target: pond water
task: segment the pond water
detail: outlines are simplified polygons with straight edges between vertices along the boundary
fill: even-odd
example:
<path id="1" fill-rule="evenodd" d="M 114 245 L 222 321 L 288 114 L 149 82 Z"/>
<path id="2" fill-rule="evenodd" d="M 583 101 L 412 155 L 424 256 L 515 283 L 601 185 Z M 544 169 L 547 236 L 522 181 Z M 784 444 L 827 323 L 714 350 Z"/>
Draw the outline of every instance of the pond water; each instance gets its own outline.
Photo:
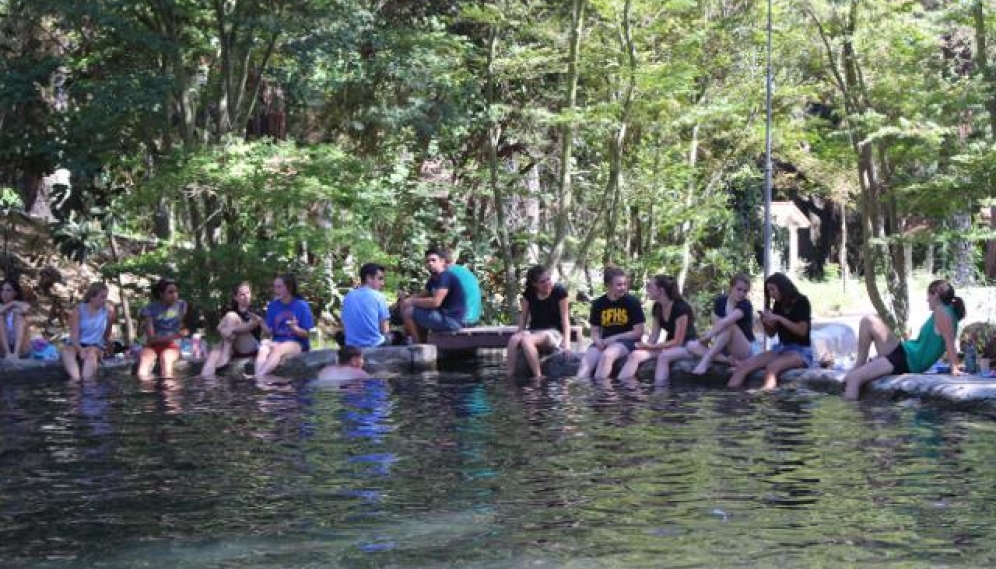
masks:
<path id="1" fill-rule="evenodd" d="M 849 404 L 838 397 L 806 392 L 751 394 L 683 386 L 654 392 L 645 384 L 638 391 L 604 389 L 575 379 L 523 386 L 505 381 L 498 368 L 481 368 L 469 373 L 359 382 L 339 388 L 318 388 L 303 381 L 263 386 L 242 380 L 183 380 L 171 385 L 144 384 L 129 376 L 89 383 L 0 384 L 0 567 L 195 568 L 395 567 L 512 568 L 543 567 L 983 567 L 996 565 L 996 425 L 989 418 L 907 403 Z"/>

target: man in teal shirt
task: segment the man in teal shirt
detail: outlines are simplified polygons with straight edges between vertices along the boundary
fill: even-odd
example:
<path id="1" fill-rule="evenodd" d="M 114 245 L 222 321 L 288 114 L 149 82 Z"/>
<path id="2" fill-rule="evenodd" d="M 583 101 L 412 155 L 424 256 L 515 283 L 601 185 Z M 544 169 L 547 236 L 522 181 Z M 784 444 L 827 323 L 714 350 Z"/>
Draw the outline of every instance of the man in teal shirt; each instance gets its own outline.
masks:
<path id="1" fill-rule="evenodd" d="M 472 272 L 464 265 L 453 263 L 448 266 L 447 270 L 457 278 L 464 290 L 466 311 L 463 320 L 464 326 L 475 326 L 480 320 L 482 306 L 480 285 L 478 280 Z"/>

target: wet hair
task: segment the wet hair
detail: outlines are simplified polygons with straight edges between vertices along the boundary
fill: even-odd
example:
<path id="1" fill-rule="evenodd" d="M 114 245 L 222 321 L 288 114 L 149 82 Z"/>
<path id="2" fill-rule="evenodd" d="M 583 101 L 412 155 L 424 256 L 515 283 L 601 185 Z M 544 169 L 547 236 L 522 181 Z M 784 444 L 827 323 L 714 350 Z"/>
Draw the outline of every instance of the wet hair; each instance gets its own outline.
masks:
<path id="1" fill-rule="evenodd" d="M 731 277 L 729 283 L 730 287 L 734 287 L 738 283 L 744 283 L 749 289 L 751 285 L 751 277 L 744 273 L 737 273 Z"/>
<path id="2" fill-rule="evenodd" d="M 765 307 L 770 309 L 772 305 L 769 297 L 768 286 L 773 284 L 780 294 L 780 302 L 783 307 L 791 307 L 800 295 L 794 283 L 783 273 L 778 272 L 771 275 L 765 280 L 764 301 Z"/>
<path id="3" fill-rule="evenodd" d="M 603 282 L 605 286 L 610 286 L 617 277 L 626 277 L 626 272 L 622 269 L 618 267 L 609 267 L 604 270 L 603 275 Z"/>
<path id="4" fill-rule="evenodd" d="M 231 301 L 229 307 L 230 311 L 234 312 L 238 312 L 239 308 L 238 303 L 235 298 L 238 294 L 240 289 L 243 287 L 248 287 L 251 292 L 252 287 L 250 282 L 246 281 L 242 281 L 233 287 L 231 297 Z"/>
<path id="5" fill-rule="evenodd" d="M 339 349 L 337 361 L 340 366 L 349 365 L 352 359 L 358 357 L 362 357 L 362 353 L 360 349 L 352 346 L 344 346 Z"/>
<path id="6" fill-rule="evenodd" d="M 178 286 L 176 280 L 166 277 L 162 277 L 153 286 L 151 291 L 153 300 L 158 301 L 162 300 L 166 290 L 170 286 Z"/>
<path id="7" fill-rule="evenodd" d="M 101 282 L 94 282 L 89 285 L 83 296 L 83 302 L 88 303 L 94 298 L 102 292 L 105 292 L 109 290 L 107 285 Z"/>
<path id="8" fill-rule="evenodd" d="M 274 279 L 280 279 L 288 290 L 291 296 L 295 298 L 299 298 L 298 289 L 298 285 L 296 277 L 293 273 L 286 273 L 278 276 Z"/>
<path id="9" fill-rule="evenodd" d="M 942 303 L 953 308 L 957 321 L 961 321 L 966 316 L 966 308 L 963 299 L 955 295 L 955 289 L 948 281 L 941 279 L 931 282 L 928 286 L 928 293 L 937 294 Z"/>
<path id="10" fill-rule="evenodd" d="M 386 272 L 385 267 L 376 263 L 368 262 L 361 266 L 359 274 L 361 282 L 365 282 L 367 278 L 376 276 L 378 272 Z"/>
<path id="11" fill-rule="evenodd" d="M 448 263 L 452 262 L 451 261 L 451 253 L 447 249 L 440 247 L 434 246 L 427 249 L 425 253 L 424 257 L 428 257 L 431 255 L 435 255 L 442 259 Z"/>
<path id="12" fill-rule="evenodd" d="M 23 291 L 20 285 L 16 279 L 11 278 L 7 278 L 0 283 L 0 289 L 5 285 L 9 285 L 15 292 L 15 296 L 14 300 L 19 301 L 23 301 L 24 299 Z"/>
<path id="13" fill-rule="evenodd" d="M 542 276 L 548 273 L 548 271 L 544 265 L 535 265 L 529 268 L 525 276 L 526 285 L 526 292 L 535 288 Z"/>

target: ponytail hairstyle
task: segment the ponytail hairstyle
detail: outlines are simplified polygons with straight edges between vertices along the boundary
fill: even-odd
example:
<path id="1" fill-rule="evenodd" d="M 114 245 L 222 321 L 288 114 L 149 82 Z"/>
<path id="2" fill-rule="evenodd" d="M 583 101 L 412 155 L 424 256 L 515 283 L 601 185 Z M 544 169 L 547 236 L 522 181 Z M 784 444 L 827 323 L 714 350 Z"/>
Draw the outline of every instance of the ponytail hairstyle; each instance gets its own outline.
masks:
<path id="1" fill-rule="evenodd" d="M 95 282 L 90 284 L 84 294 L 83 299 L 83 303 L 88 303 L 94 298 L 102 292 L 105 292 L 109 290 L 106 284 L 99 282 Z"/>
<path id="2" fill-rule="evenodd" d="M 542 265 L 535 265 L 528 269 L 525 279 L 525 293 L 535 289 L 542 276 L 548 273 L 547 269 Z"/>
<path id="3" fill-rule="evenodd" d="M 771 275 L 765 280 L 764 301 L 766 309 L 771 310 L 772 306 L 768 290 L 768 285 L 774 285 L 780 294 L 780 301 L 783 307 L 792 307 L 799 296 L 798 290 L 792 281 L 783 273 L 778 272 Z"/>
<path id="4" fill-rule="evenodd" d="M 966 316 L 966 308 L 963 299 L 955 295 L 955 289 L 947 280 L 939 279 L 930 283 L 928 287 L 928 293 L 936 294 L 944 305 L 952 307 L 955 313 L 956 318 L 959 322 Z"/>
<path id="5" fill-rule="evenodd" d="M 609 267 L 604 270 L 603 275 L 603 282 L 606 287 L 611 286 L 616 277 L 627 277 L 626 272 L 622 268 L 616 267 Z"/>
<path id="6" fill-rule="evenodd" d="M 166 277 L 162 277 L 152 286 L 152 299 L 155 301 L 162 301 L 166 289 L 171 285 L 178 286 L 176 280 Z"/>
<path id="7" fill-rule="evenodd" d="M 659 274 L 653 277 L 652 279 L 656 287 L 664 291 L 668 298 L 673 302 L 684 300 L 678 287 L 676 279 L 670 276 Z"/>
<path id="8" fill-rule="evenodd" d="M 676 279 L 670 276 L 659 274 L 652 277 L 653 284 L 665 293 L 672 303 L 676 303 L 684 300 L 680 292 Z M 663 323 L 663 305 L 659 302 L 655 302 L 652 308 L 652 314 L 659 322 Z"/>
<path id="9" fill-rule="evenodd" d="M 243 281 L 238 284 L 232 289 L 231 299 L 229 307 L 231 312 L 238 312 L 239 307 L 238 303 L 235 298 L 238 294 L 240 288 L 244 287 L 248 287 L 251 292 L 252 288 L 251 283 L 247 281 Z"/>

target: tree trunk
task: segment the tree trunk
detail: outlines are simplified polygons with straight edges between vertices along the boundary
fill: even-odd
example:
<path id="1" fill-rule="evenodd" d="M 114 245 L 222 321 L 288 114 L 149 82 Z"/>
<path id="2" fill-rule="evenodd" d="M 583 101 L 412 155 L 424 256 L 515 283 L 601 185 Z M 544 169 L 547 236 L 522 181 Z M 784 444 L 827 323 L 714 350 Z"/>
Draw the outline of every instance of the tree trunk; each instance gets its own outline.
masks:
<path id="1" fill-rule="evenodd" d="M 692 129 L 688 158 L 689 168 L 689 179 L 685 199 L 685 208 L 687 212 L 691 207 L 696 186 L 696 171 L 698 152 L 698 136 L 699 126 L 696 122 Z M 677 280 L 678 290 L 682 291 L 691 265 L 691 241 L 689 237 L 692 228 L 689 220 L 682 223 L 681 232 L 684 237 L 682 249 L 682 261 Z"/>
<path id="2" fill-rule="evenodd" d="M 840 207 L 841 224 L 840 229 L 841 236 L 839 260 L 842 291 L 846 294 L 848 289 L 849 273 L 849 268 L 847 252 L 847 247 L 848 243 L 847 236 L 847 205 L 846 200 L 842 200 Z"/>
<path id="3" fill-rule="evenodd" d="M 135 341 L 136 337 L 135 328 L 131 313 L 130 305 L 126 288 L 124 286 L 123 275 L 119 272 L 116 278 L 118 288 L 121 301 L 121 311 L 123 315 L 125 326 L 124 334 L 126 344 L 130 346 Z M 120 257 L 113 231 L 108 230 L 108 240 L 113 260 L 116 264 L 120 262 Z"/>
<path id="4" fill-rule="evenodd" d="M 990 140 L 996 140 L 996 66 L 990 65 L 988 58 L 986 20 L 983 0 L 976 0 L 972 8 L 975 32 L 976 46 L 975 58 L 978 70 L 982 74 L 989 91 L 986 100 L 986 107 L 989 114 Z"/>
<path id="5" fill-rule="evenodd" d="M 499 180 L 499 167 L 498 146 L 501 136 L 501 126 L 490 112 L 491 119 L 488 129 L 488 157 L 489 179 L 493 198 L 499 245 L 502 254 L 504 313 L 509 316 L 514 316 L 517 308 L 516 293 L 515 262 L 512 250 L 505 207 L 505 196 Z M 498 43 L 498 29 L 493 25 L 489 32 L 489 43 L 487 61 L 487 100 L 490 108 L 497 104 L 497 91 L 495 65 Z"/>
<path id="6" fill-rule="evenodd" d="M 902 245 L 885 239 L 889 232 L 898 233 L 903 230 L 893 202 L 888 194 L 890 171 L 887 155 L 888 147 L 883 143 L 876 147 L 862 130 L 845 117 L 846 128 L 856 157 L 861 192 L 862 240 L 861 253 L 865 285 L 869 298 L 879 315 L 895 330 L 906 330 L 908 315 L 908 300 L 906 272 Z M 873 109 L 860 67 L 860 58 L 852 44 L 858 22 L 859 0 L 851 0 L 840 30 L 841 51 L 839 67 L 837 57 L 825 28 L 812 11 L 807 11 L 815 24 L 826 51 L 829 71 L 843 101 L 847 117 L 859 116 Z M 887 306 L 875 280 L 879 270 L 884 274 L 891 297 L 891 306 Z M 876 245 L 885 241 L 888 245 Z"/>
<path id="7" fill-rule="evenodd" d="M 573 208 L 572 172 L 573 150 L 573 141 L 575 129 L 575 119 L 573 115 L 576 105 L 579 71 L 578 67 L 583 26 L 585 0 L 572 0 L 572 25 L 570 33 L 570 42 L 567 63 L 568 70 L 565 82 L 566 91 L 562 113 L 568 115 L 561 130 L 560 168 L 558 178 L 558 189 L 554 241 L 546 263 L 547 268 L 558 265 L 565 253 L 571 215 Z"/>
<path id="8" fill-rule="evenodd" d="M 972 8 L 975 32 L 976 46 L 975 60 L 977 64 L 977 68 L 983 77 L 984 83 L 988 89 L 988 96 L 986 100 L 986 106 L 989 116 L 989 142 L 996 140 L 996 66 L 990 64 L 988 60 L 987 33 L 983 0 L 976 0 Z M 996 240 L 989 240 L 986 244 L 985 270 L 987 280 L 996 279 Z M 990 208 L 990 226 L 996 230 L 996 205 Z M 994 192 L 990 191 L 990 195 Z"/>

